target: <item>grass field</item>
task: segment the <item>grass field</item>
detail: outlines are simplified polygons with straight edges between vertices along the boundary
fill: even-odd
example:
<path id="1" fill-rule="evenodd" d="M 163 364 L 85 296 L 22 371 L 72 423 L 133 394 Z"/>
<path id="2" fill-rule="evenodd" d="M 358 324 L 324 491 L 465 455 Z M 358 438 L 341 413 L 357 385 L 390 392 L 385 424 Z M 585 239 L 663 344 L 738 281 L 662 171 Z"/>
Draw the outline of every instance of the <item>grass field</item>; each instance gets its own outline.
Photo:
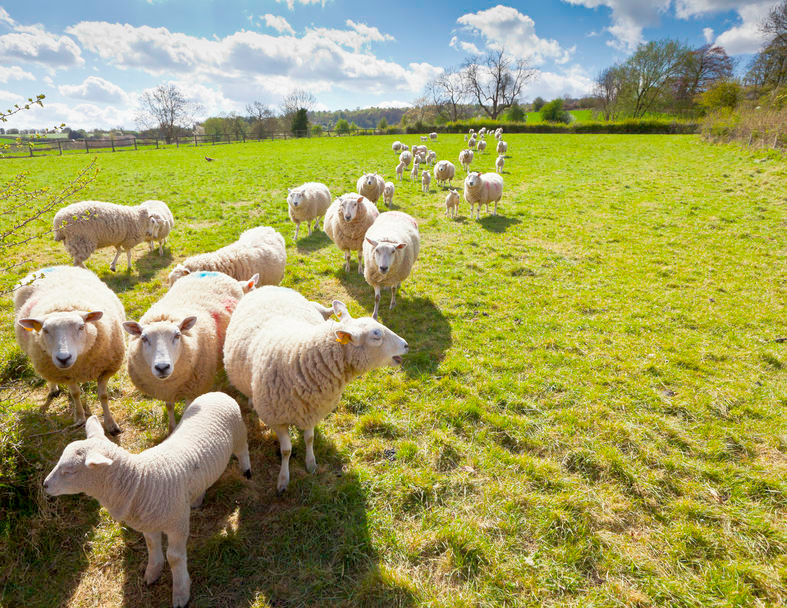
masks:
<path id="1" fill-rule="evenodd" d="M 234 461 L 192 516 L 189 553 L 193 606 L 766 606 L 787 601 L 787 391 L 785 323 L 787 172 L 783 158 L 737 148 L 706 146 L 696 136 L 510 135 L 501 216 L 470 220 L 464 201 L 457 222 L 444 219 L 441 190 L 424 196 L 412 182 L 397 183 L 396 206 L 419 219 L 422 253 L 392 313 L 382 306 L 381 320 L 411 343 L 402 370 L 380 369 L 349 385 L 336 412 L 317 428 L 318 473 L 305 474 L 301 436 L 296 439 L 291 484 L 283 498 L 274 495 L 278 461 L 273 437 L 247 408 L 254 478 L 243 480 Z M 100 175 L 79 197 L 133 203 L 152 197 L 168 201 L 178 221 L 164 258 L 139 245 L 132 274 L 108 272 L 111 250 L 96 253 L 87 263 L 118 293 L 133 320 L 165 291 L 167 267 L 182 257 L 226 244 L 251 225 L 271 224 L 286 236 L 289 259 L 284 284 L 325 303 L 339 297 L 355 315 L 371 313 L 374 295 L 358 274 L 343 272 L 341 254 L 321 231 L 294 244 L 285 206 L 286 187 L 308 180 L 325 181 L 335 195 L 352 189 L 361 172 L 377 170 L 390 179 L 395 167 L 391 136 L 262 142 L 216 147 L 208 164 L 199 148 L 99 155 Z M 171 589 L 170 571 L 151 589 L 144 586 L 145 545 L 141 535 L 111 520 L 95 501 L 84 496 L 46 498 L 40 484 L 68 442 L 83 437 L 83 430 L 58 432 L 72 420 L 66 398 L 57 399 L 46 418 L 37 412 L 44 393 L 13 342 L 11 302 L 0 302 L 1 385 L 35 389 L 21 404 L 6 394 L 0 417 L 0 605 L 10 607 L 101 606 L 168 606 Z M 124 371 L 110 383 L 110 404 L 122 429 L 121 444 L 134 452 L 155 444 L 167 434 L 162 405 L 137 394 Z M 0 161 L 0 178 L 27 169 L 35 183 L 61 185 L 88 161 L 82 156 Z M 46 238 L 27 249 L 35 264 L 67 263 L 63 248 Z M 440 135 L 437 157 L 456 160 L 463 136 Z M 477 155 L 473 167 L 491 170 L 495 154 Z M 86 400 L 98 412 L 94 387 Z"/>
<path id="2" fill-rule="evenodd" d="M 593 119 L 594 111 L 589 109 L 583 109 L 581 110 L 573 110 L 568 113 L 573 115 L 576 121 L 588 121 Z M 526 115 L 526 123 L 533 124 L 542 123 L 543 120 L 540 112 L 528 112 Z"/>

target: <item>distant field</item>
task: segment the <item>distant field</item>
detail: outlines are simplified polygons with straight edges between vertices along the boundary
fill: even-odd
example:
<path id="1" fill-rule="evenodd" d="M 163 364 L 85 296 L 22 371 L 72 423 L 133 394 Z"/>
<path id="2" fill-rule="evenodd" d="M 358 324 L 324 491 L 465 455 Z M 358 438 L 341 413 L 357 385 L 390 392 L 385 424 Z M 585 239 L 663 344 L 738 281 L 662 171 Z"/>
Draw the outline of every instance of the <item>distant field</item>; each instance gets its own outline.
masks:
<path id="1" fill-rule="evenodd" d="M 706 146 L 696 136 L 510 135 L 501 216 L 470 220 L 464 200 L 457 222 L 444 218 L 442 188 L 421 195 L 419 183 L 397 182 L 396 207 L 417 217 L 422 235 L 421 256 L 392 313 L 383 305 L 380 319 L 410 342 L 412 351 L 401 370 L 380 369 L 348 385 L 338 409 L 317 429 L 317 474 L 305 473 L 302 440 L 296 437 L 290 488 L 281 499 L 274 494 L 278 463 L 273 436 L 247 408 L 254 477 L 246 482 L 234 461 L 192 516 L 189 554 L 193 606 L 451 606 L 767 606 L 787 602 L 787 345 L 774 341 L 787 335 L 787 249 L 784 236 L 787 190 L 785 159 L 739 148 Z M 389 144 L 396 139 L 417 144 L 417 136 L 295 140 L 216 146 L 209 164 L 201 147 L 97 155 L 100 176 L 79 198 L 135 203 L 151 197 L 168 201 L 178 221 L 164 258 L 139 245 L 132 274 L 108 272 L 111 250 L 96 253 L 87 263 L 117 292 L 134 320 L 165 292 L 168 267 L 187 255 L 223 246 L 251 225 L 273 224 L 288 240 L 288 268 L 283 284 L 325 303 L 341 298 L 356 315 L 371 313 L 373 293 L 358 274 L 343 272 L 341 254 L 321 231 L 294 244 L 285 204 L 286 188 L 307 180 L 324 181 L 335 195 L 351 190 L 362 171 L 378 171 L 391 180 L 396 162 Z M 46 498 L 40 484 L 68 442 L 83 436 L 81 430 L 59 433 L 72 420 L 66 398 L 57 398 L 46 418 L 37 412 L 44 393 L 14 343 L 10 300 L 0 301 L 1 387 L 36 388 L 31 399 L 0 402 L 0 604 L 7 607 L 169 606 L 172 580 L 167 567 L 159 584 L 147 589 L 141 579 L 147 552 L 141 535 L 112 521 L 96 502 L 83 496 Z M 122 445 L 136 452 L 163 440 L 167 427 L 161 403 L 140 396 L 124 372 L 109 384 Z M 25 169 L 39 185 L 61 186 L 89 160 L 87 154 L 0 162 L 0 179 Z M 62 246 L 46 238 L 25 251 L 34 266 L 69 262 Z M 439 157 L 456 161 L 463 136 L 442 134 L 433 146 Z M 495 154 L 476 155 L 473 168 L 490 171 Z M 86 396 L 93 411 L 100 411 L 93 387 Z"/>
<path id="2" fill-rule="evenodd" d="M 584 109 L 586 110 L 573 110 L 569 112 L 578 121 L 588 121 L 593 119 L 594 110 Z M 543 122 L 542 117 L 540 112 L 528 112 L 527 115 L 526 123 L 531 124 L 535 124 Z"/>

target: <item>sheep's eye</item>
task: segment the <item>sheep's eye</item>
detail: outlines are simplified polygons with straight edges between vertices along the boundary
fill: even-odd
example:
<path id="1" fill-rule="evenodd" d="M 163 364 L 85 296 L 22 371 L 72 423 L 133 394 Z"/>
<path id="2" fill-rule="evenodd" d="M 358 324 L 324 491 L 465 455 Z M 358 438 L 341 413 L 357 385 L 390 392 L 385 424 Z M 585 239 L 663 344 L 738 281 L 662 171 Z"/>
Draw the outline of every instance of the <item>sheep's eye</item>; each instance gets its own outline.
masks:
<path id="1" fill-rule="evenodd" d="M 382 338 L 382 333 L 380 329 L 374 329 L 372 333 L 375 338 Z"/>
<path id="2" fill-rule="evenodd" d="M 181 335 L 182 334 L 177 333 L 173 335 L 173 341 L 176 341 L 180 339 Z"/>
<path id="3" fill-rule="evenodd" d="M 145 344 L 149 344 L 149 339 L 146 335 L 142 335 L 141 337 L 141 341 Z"/>
<path id="4" fill-rule="evenodd" d="M 43 328 L 42 331 L 43 334 L 49 334 L 49 330 L 45 328 Z"/>
<path id="5" fill-rule="evenodd" d="M 83 324 L 79 326 L 79 331 L 84 331 L 85 329 L 85 325 Z"/>

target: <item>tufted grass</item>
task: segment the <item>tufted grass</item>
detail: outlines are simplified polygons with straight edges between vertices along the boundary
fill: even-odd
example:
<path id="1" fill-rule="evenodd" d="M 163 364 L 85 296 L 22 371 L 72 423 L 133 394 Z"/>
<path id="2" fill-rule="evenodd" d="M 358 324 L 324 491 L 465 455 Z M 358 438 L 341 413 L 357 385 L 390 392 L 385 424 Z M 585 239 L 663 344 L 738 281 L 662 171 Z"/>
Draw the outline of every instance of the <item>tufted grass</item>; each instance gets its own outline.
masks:
<path id="1" fill-rule="evenodd" d="M 317 429 L 318 474 L 304 473 L 302 438 L 296 440 L 290 489 L 279 499 L 274 492 L 278 462 L 272 436 L 247 409 L 254 479 L 243 480 L 234 461 L 193 515 L 189 557 L 193 606 L 764 606 L 787 601 L 787 439 L 784 410 L 787 403 L 785 317 L 787 172 L 783 158 L 733 147 L 710 147 L 694 136 L 510 135 L 501 217 L 470 221 L 464 201 L 457 222 L 444 219 L 441 189 L 422 196 L 419 184 L 397 183 L 396 206 L 419 218 L 422 254 L 394 312 L 381 306 L 381 320 L 409 341 L 413 350 L 401 370 L 380 369 L 349 385 L 338 409 Z M 317 300 L 343 299 L 357 316 L 373 310 L 372 291 L 356 273 L 344 274 L 341 255 L 321 232 L 293 243 L 284 202 L 287 186 L 314 179 L 326 182 L 334 195 L 351 189 L 362 171 L 378 170 L 391 179 L 395 163 L 390 136 L 308 140 L 99 155 L 100 176 L 81 197 L 132 203 L 151 197 L 166 200 L 179 221 L 164 259 L 138 246 L 133 273 L 109 273 L 110 250 L 95 254 L 87 264 L 116 290 L 133 319 L 164 293 L 167 265 L 187 255 L 222 246 L 253 225 L 273 224 L 288 240 L 288 267 L 284 283 Z M 0 606 L 169 606 L 171 573 L 150 589 L 141 581 L 146 555 L 142 536 L 112 521 L 96 502 L 83 496 L 46 498 L 40 484 L 67 442 L 82 437 L 82 430 L 65 430 L 71 416 L 65 396 L 56 400 L 46 418 L 36 410 L 45 392 L 13 342 L 11 304 L 0 301 L 0 342 L 3 397 L 0 410 Z M 160 403 L 139 396 L 123 372 L 109 384 L 124 447 L 139 451 L 164 439 L 167 422 Z M 25 168 L 39 184 L 64 184 L 87 160 L 68 157 L 0 162 L 0 178 Z M 34 265 L 69 261 L 60 245 L 46 238 L 27 249 Z M 455 161 L 462 136 L 439 136 L 437 156 Z M 493 168 L 495 154 L 477 156 L 473 167 Z M 98 412 L 95 391 L 86 400 Z"/>

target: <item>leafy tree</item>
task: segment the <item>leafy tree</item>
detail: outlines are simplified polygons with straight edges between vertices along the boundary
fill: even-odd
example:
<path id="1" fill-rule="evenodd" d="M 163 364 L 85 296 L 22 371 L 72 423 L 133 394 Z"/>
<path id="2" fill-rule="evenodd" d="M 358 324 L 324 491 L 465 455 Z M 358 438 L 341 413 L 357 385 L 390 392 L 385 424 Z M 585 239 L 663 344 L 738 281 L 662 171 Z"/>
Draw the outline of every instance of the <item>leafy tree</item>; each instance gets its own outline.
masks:
<path id="1" fill-rule="evenodd" d="M 477 57 L 469 59 L 465 64 L 463 74 L 469 93 L 488 116 L 493 119 L 497 119 L 500 114 L 516 102 L 520 95 L 524 84 L 536 74 L 536 70 L 532 69 L 524 59 L 515 59 L 505 53 L 505 48 L 495 51 L 491 51 L 481 58 Z"/>
<path id="2" fill-rule="evenodd" d="M 650 110 L 667 89 L 669 84 L 675 80 L 681 73 L 686 63 L 689 49 L 677 41 L 667 39 L 640 44 L 632 56 L 628 58 L 624 64 L 625 71 L 628 81 L 625 87 L 631 91 L 631 113 L 634 118 L 640 118 Z"/>
<path id="3" fill-rule="evenodd" d="M 541 96 L 535 98 L 532 105 L 533 105 L 533 109 L 535 112 L 539 112 L 546 103 L 546 102 Z"/>
<path id="4" fill-rule="evenodd" d="M 313 124 L 311 127 L 311 132 L 312 136 L 318 136 L 322 135 L 323 130 L 323 126 L 319 124 Z"/>
<path id="5" fill-rule="evenodd" d="M 543 120 L 547 122 L 568 123 L 572 120 L 568 112 L 563 109 L 563 99 L 558 98 L 546 104 L 542 108 L 540 113 Z"/>
<path id="6" fill-rule="evenodd" d="M 338 135 L 342 135 L 349 134 L 350 130 L 350 126 L 347 120 L 341 117 L 336 123 L 334 128 Z"/>
<path id="7" fill-rule="evenodd" d="M 743 99 L 743 88 L 737 82 L 731 81 L 723 81 L 715 84 L 710 88 L 699 95 L 696 101 L 706 112 L 723 108 L 735 108 Z"/>
<path id="8" fill-rule="evenodd" d="M 507 109 L 505 113 L 505 117 L 508 121 L 515 122 L 524 122 L 526 119 L 526 114 L 522 108 L 517 102 Z"/>
<path id="9" fill-rule="evenodd" d="M 698 95 L 713 87 L 716 83 L 729 80 L 733 75 L 733 62 L 722 47 L 707 44 L 687 53 L 681 66 L 676 80 L 674 93 L 677 100 L 690 102 Z"/>
<path id="10" fill-rule="evenodd" d="M 630 78 L 627 70 L 624 66 L 616 65 L 602 71 L 596 79 L 595 88 L 597 98 L 600 108 L 605 120 L 613 120 L 617 118 L 626 100 L 627 94 L 631 86 Z"/>
<path id="11" fill-rule="evenodd" d="M 377 129 L 379 130 L 383 130 L 387 128 L 388 126 L 388 122 L 384 116 L 383 118 L 381 118 L 377 125 Z"/>

